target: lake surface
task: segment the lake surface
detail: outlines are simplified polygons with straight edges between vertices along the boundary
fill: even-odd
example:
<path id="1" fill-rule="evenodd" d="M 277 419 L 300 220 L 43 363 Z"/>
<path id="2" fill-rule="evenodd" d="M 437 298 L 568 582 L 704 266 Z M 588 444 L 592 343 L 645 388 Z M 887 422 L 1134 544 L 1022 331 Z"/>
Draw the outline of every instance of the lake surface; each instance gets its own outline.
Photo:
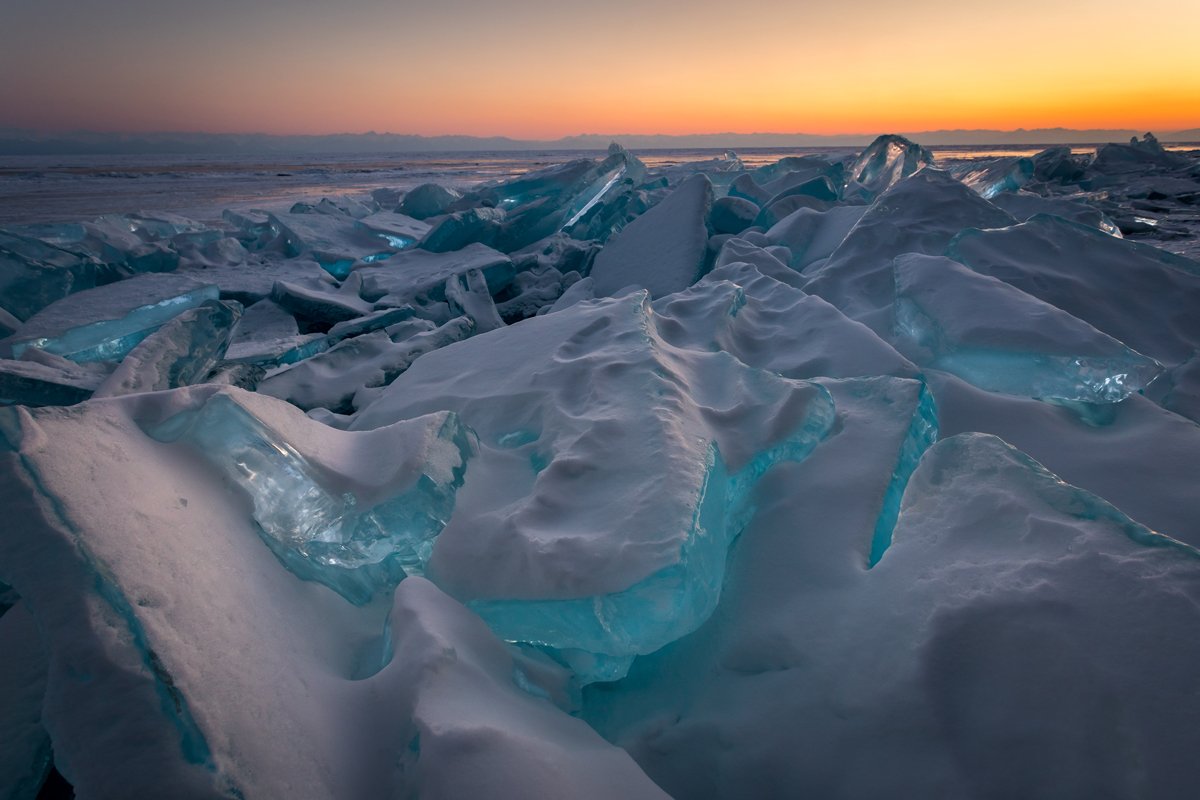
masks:
<path id="1" fill-rule="evenodd" d="M 279 205 L 326 195 L 364 192 L 383 187 L 406 189 L 431 181 L 461 187 L 504 178 L 571 159 L 603 155 L 603 151 L 532 151 L 527 152 L 328 154 L 310 155 L 268 155 L 16 156 L 0 157 L 0 226 L 90 219 L 104 214 L 146 210 L 171 211 L 204 220 L 218 219 L 221 209 Z M 1043 148 L 1023 146 L 930 148 L 938 159 L 946 162 L 993 157 L 1034 154 Z M 856 152 L 857 148 L 754 148 L 737 151 L 746 166 L 755 167 L 791 155 Z M 651 168 L 721 156 L 723 151 L 715 149 L 651 150 L 635 153 Z M 1091 152 L 1095 146 L 1073 147 L 1074 152 Z"/>

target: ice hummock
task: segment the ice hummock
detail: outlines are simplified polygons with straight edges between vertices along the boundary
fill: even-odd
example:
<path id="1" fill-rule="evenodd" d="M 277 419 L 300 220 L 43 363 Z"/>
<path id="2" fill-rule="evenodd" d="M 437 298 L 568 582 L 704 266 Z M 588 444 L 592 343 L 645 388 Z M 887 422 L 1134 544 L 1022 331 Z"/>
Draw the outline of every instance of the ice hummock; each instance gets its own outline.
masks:
<path id="1" fill-rule="evenodd" d="M 661 322 L 643 290 L 619 298 L 587 302 L 423 355 L 354 417 L 351 430 L 368 430 L 435 410 L 453 410 L 480 436 L 481 452 L 470 468 L 454 518 L 437 541 L 428 569 L 438 582 L 480 614 L 502 638 L 547 646 L 571 659 L 576 650 L 598 658 L 602 677 L 612 679 L 639 653 L 649 652 L 695 628 L 716 606 L 728 546 L 745 524 L 750 490 L 771 464 L 804 458 L 829 430 L 834 408 L 824 388 L 748 367 L 726 353 L 675 347 L 657 330 Z M 580 666 L 582 681 L 597 679 Z"/>
<path id="2" fill-rule="evenodd" d="M 10 520 L 0 533 L 0 773 L 31 796 L 51 765 L 83 796 L 721 797 L 921 795 L 1190 797 L 1196 736 L 1189 687 L 1200 526 L 1191 491 L 1200 444 L 1194 315 L 1196 154 L 1172 154 L 1150 139 L 1088 155 L 1054 148 L 1024 163 L 947 160 L 951 174 L 929 168 L 918 146 L 889 136 L 861 154 L 827 152 L 756 167 L 734 155 L 647 168 L 619 149 L 469 190 L 386 190 L 228 214 L 216 225 L 152 211 L 19 229 L 9 240 L 24 288 L 88 323 L 92 311 L 128 316 L 115 302 L 69 304 L 93 280 L 136 291 L 141 271 L 208 284 L 220 294 L 172 316 L 127 353 L 81 364 L 33 346 L 0 357 L 0 498 Z M 422 495 L 426 443 L 465 463 L 460 481 Z M 670 210 L 689 182 L 712 184 L 709 209 Z M 630 268 L 662 284 L 658 296 L 606 281 Z M 471 451 L 464 455 L 434 424 L 456 414 Z M 309 509 L 329 537 L 302 540 Z M 146 435 L 173 424 L 188 431 L 172 442 Z M 4 310 L 0 333 L 17 333 L 26 322 Z M 296 234 L 292 242 L 271 231 L 272 213 Z"/>

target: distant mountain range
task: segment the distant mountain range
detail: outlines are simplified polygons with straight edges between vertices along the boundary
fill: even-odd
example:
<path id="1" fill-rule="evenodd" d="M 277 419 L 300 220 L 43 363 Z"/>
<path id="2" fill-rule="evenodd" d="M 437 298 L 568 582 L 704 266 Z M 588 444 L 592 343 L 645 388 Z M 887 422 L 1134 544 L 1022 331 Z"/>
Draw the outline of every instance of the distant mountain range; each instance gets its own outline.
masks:
<path id="1" fill-rule="evenodd" d="M 677 149 L 844 147 L 863 147 L 875 137 L 869 134 L 828 135 L 765 133 L 720 133 L 679 135 L 611 134 L 585 134 L 552 140 L 524 140 L 505 137 L 432 136 L 368 133 L 361 134 L 301 135 L 174 133 L 122 134 L 82 132 L 47 134 L 0 128 L 0 155 L 285 154 L 322 154 L 521 151 L 602 150 L 613 140 L 632 150 Z M 945 130 L 904 133 L 907 137 L 927 146 L 942 146 L 1091 144 L 1125 141 L 1144 132 L 1131 130 L 1078 130 L 1059 128 L 1007 130 Z M 1200 142 L 1200 128 L 1159 135 L 1162 142 Z"/>

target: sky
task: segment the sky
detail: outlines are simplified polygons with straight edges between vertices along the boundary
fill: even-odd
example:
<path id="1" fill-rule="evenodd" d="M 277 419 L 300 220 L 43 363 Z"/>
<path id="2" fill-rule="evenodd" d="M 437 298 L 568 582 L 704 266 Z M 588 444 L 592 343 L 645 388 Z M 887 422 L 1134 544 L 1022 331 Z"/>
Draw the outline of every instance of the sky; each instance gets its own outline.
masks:
<path id="1" fill-rule="evenodd" d="M 834 134 L 948 129 L 1127 128 L 1165 132 L 1200 126 L 1200 3 L 1196 0 L 1010 0 L 984 3 L 973 0 L 774 0 L 718 1 L 612 0 L 584 3 L 567 0 L 445 0 L 418 3 L 378 0 L 0 0 L 0 128 L 62 131 L 317 134 L 348 132 L 494 135 L 549 139 L 572 134 L 758 132 Z"/>

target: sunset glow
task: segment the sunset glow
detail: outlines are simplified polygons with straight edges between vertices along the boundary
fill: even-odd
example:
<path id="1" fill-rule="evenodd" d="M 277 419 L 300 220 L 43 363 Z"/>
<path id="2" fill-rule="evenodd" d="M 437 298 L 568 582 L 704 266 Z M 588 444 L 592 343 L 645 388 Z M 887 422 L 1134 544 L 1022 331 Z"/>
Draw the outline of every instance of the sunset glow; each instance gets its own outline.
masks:
<path id="1" fill-rule="evenodd" d="M 1168 131 L 1200 126 L 1200 65 L 1193 34 L 1200 26 L 1200 5 L 1191 0 L 1150 0 L 1144 3 L 1017 0 L 1001 6 L 933 0 L 902 4 L 857 0 L 823 6 L 774 0 L 741 7 L 704 0 L 687 9 L 661 1 L 566 5 L 542 0 L 486 4 L 456 0 L 418 9 L 379 0 L 356 0 L 335 6 L 269 0 L 248 5 L 225 0 L 195 3 L 126 0 L 83 6 L 61 0 L 13 0 L 0 36 L 0 126 L 40 130 L 263 132 L 272 133 L 392 132 L 549 138 L 580 133 L 802 132 L 820 134 L 965 128 L 1129 128 Z"/>

